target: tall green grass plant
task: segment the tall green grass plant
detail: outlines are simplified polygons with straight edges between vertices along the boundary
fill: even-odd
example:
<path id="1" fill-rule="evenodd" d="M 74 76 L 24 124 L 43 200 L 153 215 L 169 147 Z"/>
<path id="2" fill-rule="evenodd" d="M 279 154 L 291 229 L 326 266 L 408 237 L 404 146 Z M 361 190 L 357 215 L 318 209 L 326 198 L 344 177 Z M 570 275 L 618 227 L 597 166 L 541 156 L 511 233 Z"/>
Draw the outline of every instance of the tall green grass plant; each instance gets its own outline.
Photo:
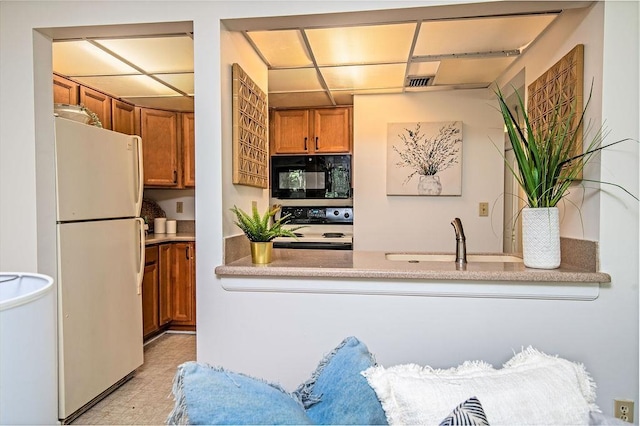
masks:
<path id="1" fill-rule="evenodd" d="M 496 93 L 508 136 L 514 151 L 518 169 L 516 171 L 506 160 L 505 163 L 526 195 L 528 207 L 555 207 L 568 192 L 571 185 L 575 182 L 595 182 L 618 187 L 637 200 L 638 198 L 619 185 L 613 183 L 583 179 L 582 173 L 585 166 L 599 151 L 632 139 L 627 138 L 604 144 L 607 133 L 602 127 L 597 131 L 582 154 L 576 154 L 573 148 L 584 123 L 585 113 L 591 99 L 591 93 L 583 110 L 577 112 L 574 105 L 565 117 L 561 112 L 563 107 L 560 101 L 556 102 L 550 116 L 546 127 L 534 129 L 527 113 L 521 96 L 516 92 L 520 109 L 523 113 L 523 124 L 521 125 L 508 106 L 499 88 Z"/>

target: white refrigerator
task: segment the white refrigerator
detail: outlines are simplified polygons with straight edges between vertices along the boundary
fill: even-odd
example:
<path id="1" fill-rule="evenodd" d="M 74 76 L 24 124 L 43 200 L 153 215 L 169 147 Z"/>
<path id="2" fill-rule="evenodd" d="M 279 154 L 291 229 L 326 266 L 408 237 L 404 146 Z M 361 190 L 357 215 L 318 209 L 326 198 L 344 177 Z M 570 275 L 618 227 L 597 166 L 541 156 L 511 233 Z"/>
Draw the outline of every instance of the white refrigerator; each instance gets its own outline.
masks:
<path id="1" fill-rule="evenodd" d="M 58 355 L 59 377 L 59 418 L 66 424 L 98 399 L 105 395 L 143 363 L 143 346 L 141 288 L 144 268 L 144 222 L 139 216 L 142 202 L 143 178 L 141 141 L 139 137 L 126 135 L 65 119 L 55 117 L 55 144 L 57 224 Z"/>

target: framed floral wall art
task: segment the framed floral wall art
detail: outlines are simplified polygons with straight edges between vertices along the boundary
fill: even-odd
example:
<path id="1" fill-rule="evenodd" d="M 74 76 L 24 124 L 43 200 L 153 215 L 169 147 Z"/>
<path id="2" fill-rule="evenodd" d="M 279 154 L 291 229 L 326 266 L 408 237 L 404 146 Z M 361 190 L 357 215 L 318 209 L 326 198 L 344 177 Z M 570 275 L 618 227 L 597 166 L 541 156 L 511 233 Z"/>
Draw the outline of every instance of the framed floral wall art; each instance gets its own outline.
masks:
<path id="1" fill-rule="evenodd" d="M 462 122 L 457 121 L 449 122 L 388 123 L 387 170 L 387 195 L 457 196 L 461 195 L 462 183 Z"/>

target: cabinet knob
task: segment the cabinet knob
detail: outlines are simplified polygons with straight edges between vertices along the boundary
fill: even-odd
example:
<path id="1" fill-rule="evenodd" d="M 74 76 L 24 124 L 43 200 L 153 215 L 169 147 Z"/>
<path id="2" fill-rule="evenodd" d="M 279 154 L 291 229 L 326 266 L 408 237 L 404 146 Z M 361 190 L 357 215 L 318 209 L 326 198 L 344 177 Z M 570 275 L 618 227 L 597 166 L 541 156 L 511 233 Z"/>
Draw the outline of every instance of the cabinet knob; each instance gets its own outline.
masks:
<path id="1" fill-rule="evenodd" d="M 306 136 L 304 139 L 304 149 L 306 152 L 307 148 L 307 142 L 308 138 Z"/>
<path id="2" fill-rule="evenodd" d="M 315 140 L 315 150 L 318 150 L 318 138 L 316 135 Z"/>

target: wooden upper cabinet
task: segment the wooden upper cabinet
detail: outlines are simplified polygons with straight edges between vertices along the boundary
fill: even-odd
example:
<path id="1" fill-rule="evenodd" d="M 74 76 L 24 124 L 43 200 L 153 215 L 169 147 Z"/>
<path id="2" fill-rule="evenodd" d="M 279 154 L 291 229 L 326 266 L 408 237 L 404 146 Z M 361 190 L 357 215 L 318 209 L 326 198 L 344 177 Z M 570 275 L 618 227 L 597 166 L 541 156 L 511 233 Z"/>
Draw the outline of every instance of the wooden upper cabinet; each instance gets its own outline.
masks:
<path id="1" fill-rule="evenodd" d="M 194 113 L 182 113 L 182 145 L 183 167 L 183 185 L 186 187 L 195 187 L 195 138 Z"/>
<path id="2" fill-rule="evenodd" d="M 318 109 L 314 110 L 313 128 L 314 130 L 313 137 L 314 152 L 321 153 L 349 152 L 351 148 L 351 128 L 350 123 L 349 108 L 331 108 L 329 109 Z"/>
<path id="3" fill-rule="evenodd" d="M 83 85 L 61 76 L 53 74 L 54 103 L 61 103 L 75 105 L 83 105 L 98 116 L 103 128 L 125 134 L 141 136 L 143 145 L 144 185 L 150 187 L 195 188 L 195 138 L 194 113 L 188 113 L 139 107 Z"/>
<path id="4" fill-rule="evenodd" d="M 53 74 L 53 102 L 73 105 L 77 105 L 79 102 L 79 84 L 60 76 Z"/>
<path id="5" fill-rule="evenodd" d="M 103 93 L 84 86 L 80 86 L 80 104 L 84 106 L 97 115 L 104 129 L 112 129 L 111 112 L 111 97 Z"/>
<path id="6" fill-rule="evenodd" d="M 350 108 L 341 108 L 279 110 L 273 111 L 271 121 L 271 149 L 273 154 L 349 153 L 351 149 L 351 127 Z"/>
<path id="7" fill-rule="evenodd" d="M 116 99 L 112 99 L 111 106 L 112 130 L 118 132 L 130 135 L 135 135 L 135 105 Z"/>
<path id="8" fill-rule="evenodd" d="M 282 154 L 289 154 L 306 153 L 310 152 L 309 135 L 309 110 L 277 110 L 273 112 L 272 129 L 272 149 L 273 153 Z"/>
<path id="9" fill-rule="evenodd" d="M 142 139 L 144 174 L 144 182 L 146 186 L 169 187 L 178 187 L 180 183 L 178 164 L 178 113 L 169 111 L 135 107 L 139 116 L 140 128 L 140 135 Z"/>

